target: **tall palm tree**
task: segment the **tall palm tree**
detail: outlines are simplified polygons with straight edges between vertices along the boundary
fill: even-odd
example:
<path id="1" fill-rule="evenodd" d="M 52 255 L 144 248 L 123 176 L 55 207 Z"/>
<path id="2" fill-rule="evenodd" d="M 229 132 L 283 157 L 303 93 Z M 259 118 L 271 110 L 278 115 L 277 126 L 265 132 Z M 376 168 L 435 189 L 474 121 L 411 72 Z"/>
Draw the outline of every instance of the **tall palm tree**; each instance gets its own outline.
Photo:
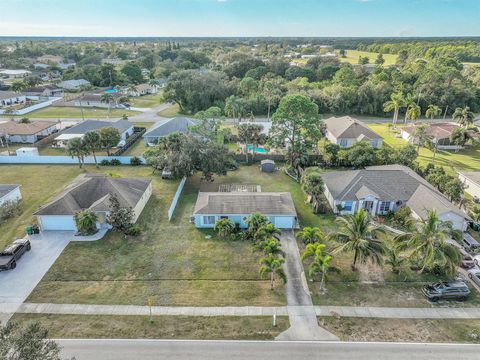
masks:
<path id="1" fill-rule="evenodd" d="M 263 276 L 270 275 L 270 287 L 273 292 L 274 288 L 274 283 L 277 275 L 285 284 L 287 281 L 287 279 L 282 267 L 285 261 L 283 258 L 277 258 L 272 254 L 270 254 L 260 260 L 261 267 L 260 270 L 260 275 Z"/>
<path id="2" fill-rule="evenodd" d="M 320 243 L 325 241 L 325 236 L 321 230 L 317 227 L 304 227 L 303 230 L 297 233 L 297 237 L 301 240 L 306 244 Z"/>
<path id="3" fill-rule="evenodd" d="M 418 119 L 421 115 L 421 110 L 420 106 L 415 103 L 413 103 L 408 106 L 405 116 L 405 124 L 407 120 L 412 120 L 414 121 Z"/>
<path id="4" fill-rule="evenodd" d="M 334 253 L 345 252 L 354 252 L 354 257 L 352 265 L 352 270 L 356 270 L 357 262 L 364 263 L 370 260 L 374 263 L 379 265 L 383 263 L 383 256 L 386 251 L 385 244 L 376 237 L 381 233 L 383 233 L 383 229 L 373 226 L 371 222 L 371 216 L 365 209 L 361 209 L 355 214 L 337 218 L 336 222 L 338 226 L 338 230 L 329 235 L 331 238 L 341 243 L 335 250 Z"/>
<path id="5" fill-rule="evenodd" d="M 277 257 L 281 256 L 285 256 L 285 254 L 282 249 L 281 247 L 281 243 L 276 239 L 272 237 L 267 239 L 266 239 L 259 243 L 259 248 L 267 255 L 271 254 Z"/>
<path id="6" fill-rule="evenodd" d="M 226 218 L 227 219 L 221 219 L 216 222 L 214 226 L 214 231 L 217 232 L 219 237 L 224 240 L 230 240 L 232 236 L 235 231 L 235 225 L 230 219 Z"/>
<path id="7" fill-rule="evenodd" d="M 68 141 L 67 146 L 67 152 L 69 156 L 73 157 L 77 157 L 79 163 L 79 167 L 82 168 L 84 164 L 84 158 L 87 154 L 88 156 L 88 151 L 85 145 L 85 144 L 81 138 L 73 138 Z"/>
<path id="8" fill-rule="evenodd" d="M 262 241 L 266 239 L 274 237 L 281 234 L 281 232 L 274 224 L 270 223 L 262 225 L 258 228 L 254 235 L 254 241 L 257 242 Z"/>
<path id="9" fill-rule="evenodd" d="M 461 126 L 466 127 L 473 125 L 474 117 L 474 115 L 472 111 L 470 111 L 470 107 L 466 106 L 467 107 L 461 108 L 459 107 L 455 109 L 455 111 L 452 117 L 454 121 L 458 122 Z"/>
<path id="10" fill-rule="evenodd" d="M 99 133 L 95 131 L 87 131 L 83 137 L 83 141 L 87 151 L 93 155 L 96 166 L 98 169 L 98 164 L 96 156 L 96 151 L 100 149 L 101 149 L 102 145 L 101 141 L 101 137 Z"/>
<path id="11" fill-rule="evenodd" d="M 396 129 L 396 126 L 400 109 L 405 106 L 404 98 L 402 93 L 400 90 L 399 92 L 393 93 L 391 94 L 390 99 L 390 100 L 384 103 L 384 110 L 385 112 L 389 112 L 394 111 L 392 125 L 393 123 L 393 129 Z"/>
<path id="12" fill-rule="evenodd" d="M 451 225 L 440 220 L 435 210 L 428 210 L 426 219 L 422 220 L 415 231 L 399 235 L 394 239 L 399 245 L 399 249 L 405 249 L 410 251 L 410 258 L 419 259 L 423 265 L 421 271 L 431 270 L 435 268 L 443 270 L 447 275 L 452 276 L 456 274 L 458 265 L 462 257 L 456 247 L 447 242 L 449 236 L 452 232 Z"/>
<path id="13" fill-rule="evenodd" d="M 100 100 L 103 104 L 104 103 L 108 104 L 108 118 L 110 117 L 111 111 L 111 106 L 113 101 L 113 97 L 111 94 L 107 93 L 103 93 L 101 96 Z"/>
<path id="14" fill-rule="evenodd" d="M 406 109 L 404 120 L 404 123 L 407 123 L 408 117 L 408 110 L 411 106 L 415 104 L 415 101 L 413 96 L 411 93 L 407 93 L 404 97 L 403 99 L 404 103 L 404 106 Z"/>
<path id="15" fill-rule="evenodd" d="M 260 228 L 269 223 L 269 222 L 268 218 L 264 215 L 260 213 L 256 212 L 251 214 L 246 221 L 245 221 L 248 227 L 248 233 L 250 238 L 255 241 L 255 235 Z"/>
<path id="16" fill-rule="evenodd" d="M 438 116 L 442 113 L 442 111 L 440 107 L 432 104 L 430 104 L 427 109 L 425 113 L 425 116 L 430 119 L 433 119 Z"/>
<path id="17" fill-rule="evenodd" d="M 325 283 L 326 275 L 330 267 L 331 255 L 324 252 L 325 245 L 317 243 L 311 243 L 306 246 L 306 249 L 302 256 L 302 260 L 305 260 L 307 258 L 312 258 L 312 261 L 309 266 L 309 276 L 312 280 L 317 274 L 321 275 L 320 289 L 320 293 L 323 294 L 325 293 Z"/>

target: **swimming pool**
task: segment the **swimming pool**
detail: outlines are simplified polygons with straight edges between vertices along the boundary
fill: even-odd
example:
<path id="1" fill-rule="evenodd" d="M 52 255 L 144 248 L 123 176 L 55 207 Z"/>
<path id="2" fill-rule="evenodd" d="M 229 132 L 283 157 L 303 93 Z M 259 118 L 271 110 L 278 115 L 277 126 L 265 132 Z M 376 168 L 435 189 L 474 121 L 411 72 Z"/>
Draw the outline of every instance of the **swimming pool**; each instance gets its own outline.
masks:
<path id="1" fill-rule="evenodd" d="M 256 147 L 255 150 L 256 153 L 268 153 L 268 150 L 262 147 Z M 254 146 L 252 145 L 247 145 L 247 151 L 249 152 L 253 152 Z"/>
<path id="2" fill-rule="evenodd" d="M 118 93 L 118 90 L 114 89 L 107 89 L 109 90 L 105 90 L 104 93 L 110 93 L 108 94 L 114 93 Z"/>

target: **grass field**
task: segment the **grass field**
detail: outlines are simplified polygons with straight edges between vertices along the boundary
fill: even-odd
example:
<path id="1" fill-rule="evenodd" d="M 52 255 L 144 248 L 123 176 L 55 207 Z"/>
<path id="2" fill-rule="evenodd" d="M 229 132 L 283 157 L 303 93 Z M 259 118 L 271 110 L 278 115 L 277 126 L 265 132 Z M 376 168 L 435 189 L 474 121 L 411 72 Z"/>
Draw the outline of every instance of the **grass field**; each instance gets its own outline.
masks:
<path id="1" fill-rule="evenodd" d="M 171 118 L 179 115 L 180 111 L 180 108 L 178 104 L 173 104 L 173 105 L 157 113 L 157 115 L 163 117 L 167 118 Z"/>
<path id="2" fill-rule="evenodd" d="M 49 106 L 49 107 L 31 112 L 23 116 L 16 116 L 20 118 L 22 117 L 35 118 L 82 118 L 82 110 L 78 107 L 55 107 Z M 108 118 L 108 109 L 92 108 L 83 108 L 83 116 L 86 118 Z M 131 116 L 138 114 L 138 112 L 124 109 L 112 109 L 110 116 L 112 118 L 119 118 L 124 115 Z M 11 115 L 0 115 L 0 117 L 7 117 L 11 118 Z"/>
<path id="3" fill-rule="evenodd" d="M 346 57 L 344 58 L 341 57 L 339 58 L 341 62 L 347 62 L 351 64 L 358 64 L 359 56 L 365 57 L 369 57 L 369 63 L 374 64 L 377 57 L 379 53 L 361 51 L 355 50 L 346 50 Z M 398 55 L 392 54 L 382 54 L 385 61 L 384 66 L 393 65 L 395 64 L 397 59 Z"/>
<path id="4" fill-rule="evenodd" d="M 3 248 L 8 243 L 25 234 L 25 228 L 33 222 L 34 218 L 32 214 L 38 207 L 44 203 L 65 185 L 75 178 L 82 171 L 75 165 L 0 165 L 0 183 L 5 184 L 21 184 L 20 188 L 22 195 L 22 213 L 18 216 L 8 220 L 0 226 L 0 248 Z"/>
<path id="5" fill-rule="evenodd" d="M 289 327 L 288 317 L 277 317 L 277 327 L 272 327 L 272 317 L 205 317 L 183 316 L 154 316 L 150 322 L 147 316 L 111 316 L 61 315 L 15 314 L 12 321 L 24 326 L 31 322 L 38 322 L 48 329 L 50 338 L 121 338 L 130 339 L 145 338 L 217 340 L 227 339 L 248 340 L 272 340 L 280 333 Z"/>
<path id="6" fill-rule="evenodd" d="M 127 238 L 115 233 L 110 233 L 102 240 L 91 243 L 70 243 L 63 253 L 27 300 L 33 302 L 120 304 L 145 305 L 149 296 L 153 296 L 157 305 L 215 306 L 278 305 L 285 304 L 283 286 L 278 286 L 273 292 L 269 290 L 269 280 L 260 278 L 258 272 L 260 255 L 249 242 L 225 242 L 216 238 L 206 239 L 204 235 L 211 235 L 212 231 L 198 231 L 189 221 L 200 185 L 199 176 L 194 176 L 188 181 L 172 222 L 168 222 L 166 212 L 177 186 L 178 181 L 164 181 L 157 174 L 153 178 L 153 194 L 138 222 L 144 230 L 140 237 Z M 255 182 L 261 177 L 266 190 L 280 191 L 290 188 L 290 180 L 283 175 L 262 176 L 257 167 L 249 167 L 217 180 L 215 185 L 224 180 L 235 182 Z M 151 176 L 151 169 L 147 167 L 119 167 L 108 170 L 123 176 Z M 271 184 L 277 177 L 284 181 L 280 184 Z"/>
<path id="7" fill-rule="evenodd" d="M 154 95 L 146 95 L 144 96 L 131 98 L 131 99 L 130 103 L 132 107 L 145 108 L 152 108 L 159 105 L 163 102 L 163 91 L 160 91 L 160 92 Z"/>
<path id="8" fill-rule="evenodd" d="M 435 162 L 436 165 L 440 165 L 445 167 L 445 169 L 453 174 L 455 168 L 460 170 L 471 171 L 476 171 L 480 170 L 480 146 L 472 147 L 456 152 L 454 151 L 437 151 Z M 408 143 L 399 136 L 398 132 L 390 131 L 386 124 L 368 124 L 369 127 L 383 137 L 386 144 L 392 147 L 404 146 Z M 427 148 L 421 147 L 417 161 L 423 166 L 431 162 L 433 158 L 433 152 Z"/>
<path id="9" fill-rule="evenodd" d="M 444 320 L 422 319 L 386 319 L 364 318 L 350 318 L 346 317 L 338 319 L 331 317 L 325 317 L 319 320 L 320 324 L 344 341 L 369 341 L 392 342 L 415 342 L 456 343 L 480 343 L 479 337 L 480 329 L 480 320 Z"/>

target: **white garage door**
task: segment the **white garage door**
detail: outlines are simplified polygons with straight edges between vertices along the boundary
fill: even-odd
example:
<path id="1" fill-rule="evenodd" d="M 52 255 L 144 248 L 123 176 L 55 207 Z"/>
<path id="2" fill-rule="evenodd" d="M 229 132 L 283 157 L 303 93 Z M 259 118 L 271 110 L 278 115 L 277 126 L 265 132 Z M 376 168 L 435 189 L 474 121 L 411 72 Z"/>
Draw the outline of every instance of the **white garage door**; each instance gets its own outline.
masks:
<path id="1" fill-rule="evenodd" d="M 73 216 L 39 216 L 39 221 L 41 225 L 42 230 L 46 231 L 49 230 L 68 230 L 75 231 L 76 229 L 75 222 Z"/>
<path id="2" fill-rule="evenodd" d="M 284 217 L 286 216 L 280 217 L 277 216 L 273 219 L 275 219 L 274 223 L 277 228 L 282 229 L 291 229 L 292 227 L 292 218 L 290 217 Z"/>

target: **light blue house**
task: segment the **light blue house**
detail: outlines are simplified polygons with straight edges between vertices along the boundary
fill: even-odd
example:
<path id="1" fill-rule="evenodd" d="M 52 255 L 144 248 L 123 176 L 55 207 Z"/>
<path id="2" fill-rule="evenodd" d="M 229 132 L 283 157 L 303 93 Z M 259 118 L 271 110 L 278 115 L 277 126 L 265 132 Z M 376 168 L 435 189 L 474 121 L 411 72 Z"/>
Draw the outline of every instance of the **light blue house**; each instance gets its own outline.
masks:
<path id="1" fill-rule="evenodd" d="M 281 229 L 293 229 L 298 227 L 297 213 L 292 199 L 290 193 L 284 192 L 279 193 L 243 192 L 200 192 L 198 196 L 193 215 L 196 228 L 213 228 L 216 222 L 221 219 L 227 218 L 231 220 L 241 228 L 247 228 L 246 221 L 251 214 L 256 212 L 261 213 L 269 218 L 272 224 Z"/>

